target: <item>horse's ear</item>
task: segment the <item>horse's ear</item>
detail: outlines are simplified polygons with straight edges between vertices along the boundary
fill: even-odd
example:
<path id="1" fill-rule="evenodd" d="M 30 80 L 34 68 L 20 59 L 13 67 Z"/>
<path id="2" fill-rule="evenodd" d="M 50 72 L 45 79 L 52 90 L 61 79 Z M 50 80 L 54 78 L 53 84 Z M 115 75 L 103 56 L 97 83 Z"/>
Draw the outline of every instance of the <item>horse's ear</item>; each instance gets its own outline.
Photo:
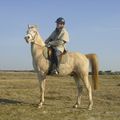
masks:
<path id="1" fill-rule="evenodd" d="M 30 26 L 28 23 L 28 28 L 29 30 Z"/>
<path id="2" fill-rule="evenodd" d="M 36 29 L 38 29 L 38 25 L 34 25 Z"/>

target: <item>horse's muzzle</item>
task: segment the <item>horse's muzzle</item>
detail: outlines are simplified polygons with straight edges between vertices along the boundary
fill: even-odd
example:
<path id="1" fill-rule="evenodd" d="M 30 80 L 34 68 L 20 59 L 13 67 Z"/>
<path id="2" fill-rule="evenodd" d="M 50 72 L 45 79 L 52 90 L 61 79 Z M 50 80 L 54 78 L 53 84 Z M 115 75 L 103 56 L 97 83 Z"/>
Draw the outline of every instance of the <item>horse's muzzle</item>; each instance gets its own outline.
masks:
<path id="1" fill-rule="evenodd" d="M 25 39 L 28 44 L 29 42 L 30 37 L 29 36 L 25 36 L 24 39 Z"/>

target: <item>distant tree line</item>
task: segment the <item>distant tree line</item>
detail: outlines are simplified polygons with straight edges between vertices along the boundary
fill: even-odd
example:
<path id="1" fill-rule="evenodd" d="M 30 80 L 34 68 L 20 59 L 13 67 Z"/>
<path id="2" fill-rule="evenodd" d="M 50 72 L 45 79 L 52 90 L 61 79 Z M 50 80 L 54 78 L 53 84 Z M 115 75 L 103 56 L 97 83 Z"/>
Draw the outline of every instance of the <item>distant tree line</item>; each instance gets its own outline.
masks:
<path id="1" fill-rule="evenodd" d="M 120 75 L 120 71 L 115 71 L 113 72 L 112 70 L 109 70 L 105 71 L 99 71 L 99 75 Z"/>
<path id="2" fill-rule="evenodd" d="M 99 75 L 120 75 L 120 71 L 114 71 L 114 72 L 110 70 L 106 70 L 108 71 L 99 71 Z M 92 73 L 93 72 L 89 72 L 90 76 Z"/>
<path id="3" fill-rule="evenodd" d="M 112 70 L 109 70 L 105 71 L 99 71 L 99 75 L 120 75 L 120 71 L 115 71 L 113 72 Z M 36 72 L 33 70 L 0 70 L 0 72 Z M 90 76 L 92 73 L 93 72 L 89 72 Z"/>

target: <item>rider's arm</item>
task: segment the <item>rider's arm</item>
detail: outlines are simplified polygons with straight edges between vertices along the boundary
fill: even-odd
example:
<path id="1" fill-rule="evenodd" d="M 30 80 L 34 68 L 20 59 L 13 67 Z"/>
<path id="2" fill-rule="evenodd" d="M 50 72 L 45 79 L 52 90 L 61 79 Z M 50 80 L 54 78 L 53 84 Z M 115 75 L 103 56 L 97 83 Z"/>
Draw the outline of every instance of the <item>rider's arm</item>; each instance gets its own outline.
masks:
<path id="1" fill-rule="evenodd" d="M 52 41 L 54 34 L 54 30 L 49 37 L 45 40 L 46 45 L 47 44 L 51 41 Z"/>
<path id="2" fill-rule="evenodd" d="M 64 31 L 58 38 L 57 40 L 50 42 L 50 45 L 56 46 L 65 44 L 66 43 L 69 41 L 69 36 L 67 32 L 68 31 Z"/>
<path id="3" fill-rule="evenodd" d="M 64 40 L 55 40 L 57 41 L 52 41 L 49 43 L 50 45 L 55 46 L 62 45 L 66 43 Z"/>

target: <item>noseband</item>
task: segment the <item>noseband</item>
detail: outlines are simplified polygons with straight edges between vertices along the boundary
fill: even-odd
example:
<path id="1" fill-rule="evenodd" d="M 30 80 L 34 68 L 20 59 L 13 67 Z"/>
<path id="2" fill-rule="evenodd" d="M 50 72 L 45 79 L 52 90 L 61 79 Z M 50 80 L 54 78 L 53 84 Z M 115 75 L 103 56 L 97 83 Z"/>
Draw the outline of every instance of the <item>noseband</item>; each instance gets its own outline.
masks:
<path id="1" fill-rule="evenodd" d="M 31 33 L 28 33 L 32 38 L 33 41 L 35 41 L 35 38 L 37 34 L 37 33 L 36 31 L 34 36 L 33 37 Z"/>
<path id="2" fill-rule="evenodd" d="M 44 47 L 42 46 L 41 45 L 36 43 L 35 40 L 37 33 L 36 31 L 34 36 L 33 37 L 31 33 L 27 33 L 32 37 L 33 42 L 32 40 L 32 43 L 37 45 L 42 48 Z"/>

